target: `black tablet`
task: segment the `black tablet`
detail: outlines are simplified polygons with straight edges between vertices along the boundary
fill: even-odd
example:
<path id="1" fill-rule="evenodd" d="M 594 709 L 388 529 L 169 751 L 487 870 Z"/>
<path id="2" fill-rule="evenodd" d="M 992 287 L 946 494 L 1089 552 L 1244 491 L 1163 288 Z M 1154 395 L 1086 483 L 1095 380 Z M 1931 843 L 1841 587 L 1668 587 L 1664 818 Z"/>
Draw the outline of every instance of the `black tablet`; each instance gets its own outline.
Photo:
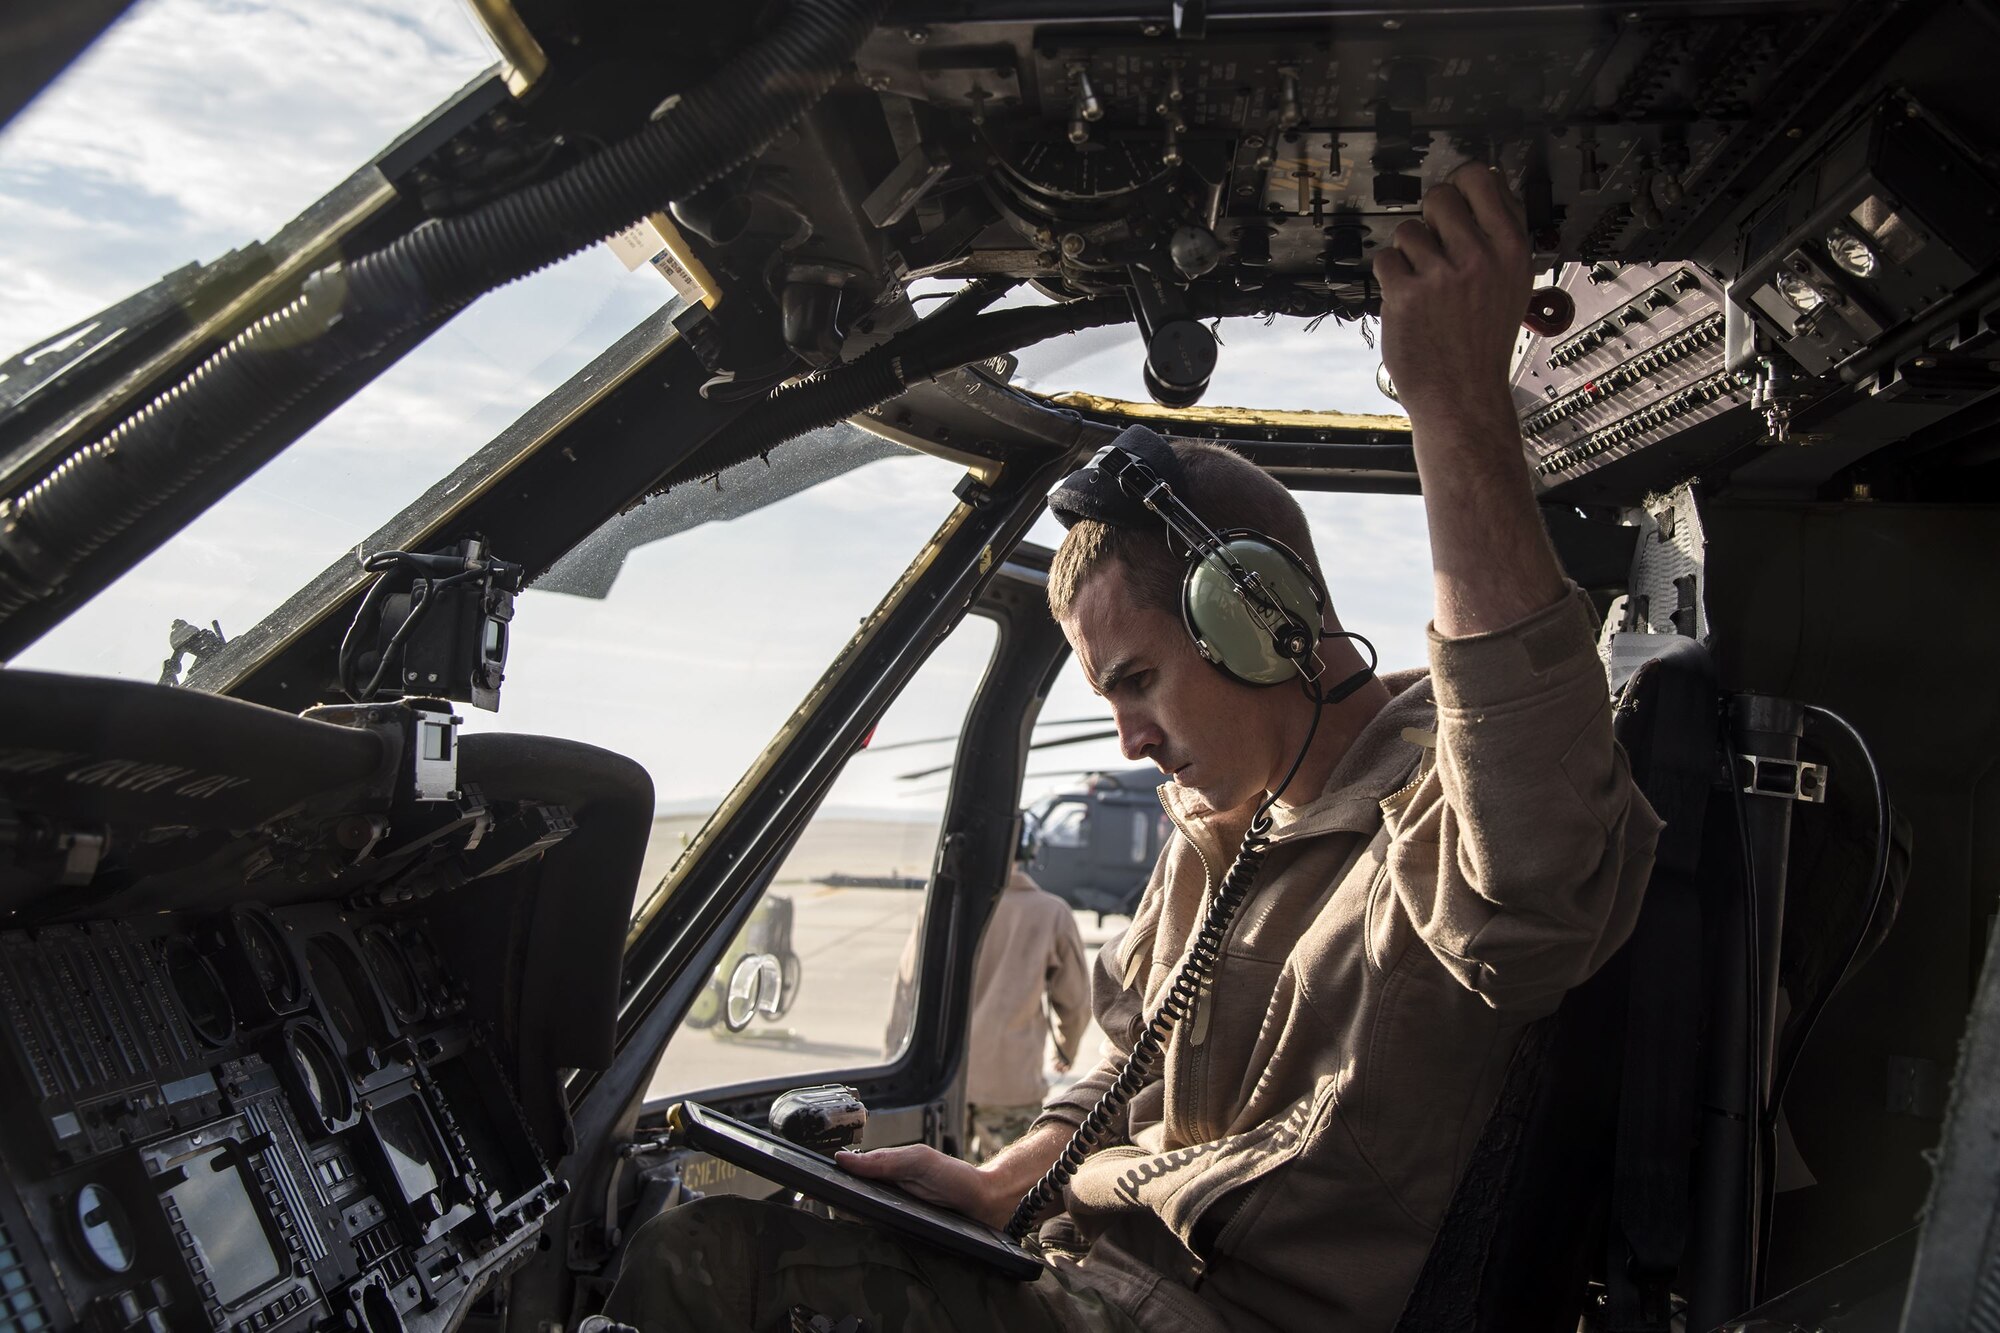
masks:
<path id="1" fill-rule="evenodd" d="M 669 1124 L 677 1123 L 689 1146 L 870 1222 L 950 1253 L 983 1262 L 1003 1276 L 1020 1281 L 1034 1281 L 1042 1271 L 1041 1262 L 997 1230 L 952 1211 L 918 1199 L 894 1187 L 852 1175 L 827 1158 L 801 1148 L 776 1135 L 693 1102 L 682 1102 L 669 1113 Z"/>

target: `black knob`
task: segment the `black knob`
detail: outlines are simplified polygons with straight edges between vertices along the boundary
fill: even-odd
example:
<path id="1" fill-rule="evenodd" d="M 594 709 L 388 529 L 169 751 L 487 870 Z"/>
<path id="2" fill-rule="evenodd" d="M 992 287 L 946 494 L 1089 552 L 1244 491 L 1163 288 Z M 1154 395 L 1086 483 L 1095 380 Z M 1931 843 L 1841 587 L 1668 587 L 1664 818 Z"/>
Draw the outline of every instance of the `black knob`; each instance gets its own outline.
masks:
<path id="1" fill-rule="evenodd" d="M 1194 387 L 1171 386 L 1161 383 L 1149 363 L 1142 368 L 1142 379 L 1150 395 L 1156 403 L 1166 407 L 1177 408 L 1192 406 L 1199 402 L 1208 387 L 1206 382 Z"/>
<path id="2" fill-rule="evenodd" d="M 1417 206 L 1422 200 L 1422 181 L 1418 176 L 1397 172 L 1386 172 L 1375 175 L 1373 184 L 1376 206 L 1388 208 Z"/>
<path id="3" fill-rule="evenodd" d="M 1264 271 L 1269 269 L 1272 263 L 1271 246 L 1272 228 L 1265 224 L 1252 222 L 1242 225 L 1235 232 L 1238 262 L 1241 269 L 1251 271 L 1246 275 L 1253 281 L 1261 277 Z"/>
<path id="4" fill-rule="evenodd" d="M 1198 401 L 1205 392 L 1217 361 L 1217 347 L 1213 336 L 1206 327 L 1191 319 L 1173 319 L 1161 324 L 1149 339 L 1144 374 L 1146 384 L 1156 401 L 1169 406 L 1188 406 Z"/>
<path id="5" fill-rule="evenodd" d="M 1347 266 L 1358 265 L 1363 258 L 1365 247 L 1366 227 L 1358 224 L 1337 224 L 1328 228 L 1325 256 L 1327 264 Z"/>

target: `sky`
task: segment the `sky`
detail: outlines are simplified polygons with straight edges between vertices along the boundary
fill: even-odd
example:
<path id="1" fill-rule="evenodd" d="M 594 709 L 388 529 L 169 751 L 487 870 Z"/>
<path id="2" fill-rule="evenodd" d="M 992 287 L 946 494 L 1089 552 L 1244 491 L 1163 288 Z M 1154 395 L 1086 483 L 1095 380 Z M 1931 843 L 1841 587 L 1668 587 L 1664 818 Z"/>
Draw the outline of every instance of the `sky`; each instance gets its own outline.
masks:
<path id="1" fill-rule="evenodd" d="M 460 0 L 143 0 L 0 135 L 0 349 L 25 350 L 189 262 L 206 262 L 278 228 L 490 65 L 494 55 Z M 870 464 L 763 510 L 637 549 L 604 601 L 530 589 L 521 599 L 500 715 L 471 714 L 468 726 L 567 736 L 628 753 L 649 768 L 663 809 L 711 805 L 755 757 L 950 508 L 958 468 L 914 454 Z M 602 246 L 481 300 L 12 664 L 16 666 L 156 680 L 175 617 L 242 632 L 666 300 L 671 290 L 649 269 L 631 273 Z M 1421 502 L 1409 497 L 1302 495 L 1343 622 L 1375 638 L 1386 666 L 1419 665 L 1432 601 Z M 1376 412 L 1392 409 L 1374 390 L 1375 357 L 1351 325 L 1230 321 L 1209 402 Z M 877 731 L 878 743 L 952 734 L 991 651 L 991 627 L 970 622 L 944 644 Z M 1018 383 L 1143 399 L 1136 340 L 1126 329 L 1055 340 L 1023 354 Z M 896 775 L 950 760 L 945 744 L 858 757 L 830 799 L 846 808 L 918 812 L 942 806 L 938 781 L 899 781 Z M 1044 750 L 1029 772 L 1124 765 L 1112 743 Z M 1065 672 L 1044 717 L 1101 716 L 1078 671 Z M 1061 531 L 1046 515 L 1031 537 L 1053 546 Z M 1028 798 L 1064 780 L 1031 781 Z"/>

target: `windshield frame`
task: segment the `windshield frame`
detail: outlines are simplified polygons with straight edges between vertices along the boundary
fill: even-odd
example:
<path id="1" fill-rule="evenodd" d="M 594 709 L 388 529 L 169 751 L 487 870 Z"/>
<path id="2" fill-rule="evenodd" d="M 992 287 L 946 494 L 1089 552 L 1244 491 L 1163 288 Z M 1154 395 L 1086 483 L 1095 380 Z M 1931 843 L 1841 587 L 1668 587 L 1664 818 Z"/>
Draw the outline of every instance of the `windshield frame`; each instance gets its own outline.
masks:
<path id="1" fill-rule="evenodd" d="M 997 634 L 961 729 L 922 920 L 912 1025 L 900 1054 L 891 1061 L 813 1075 L 855 1085 L 871 1106 L 891 1113 L 934 1099 L 956 1073 L 970 1001 L 970 960 L 1014 852 L 1015 822 L 993 815 L 1014 810 L 1027 760 L 1024 742 L 1070 649 L 1046 607 L 1047 550 L 1016 540 L 1008 557 L 989 569 L 974 569 L 979 592 L 961 611 L 917 632 L 918 670 L 934 646 L 974 615 L 991 622 Z M 805 793 L 789 826 L 769 825 L 768 842 L 753 855 L 759 867 L 719 884 L 688 874 L 681 879 L 690 900 L 667 905 L 683 908 L 727 899 L 731 910 L 693 954 L 675 965 L 699 984 L 707 975 L 716 953 L 755 908 L 774 869 L 790 851 L 827 792 Z M 656 1003 L 642 1033 L 621 1050 L 619 1065 L 644 1071 L 630 1104 L 650 1122 L 677 1098 L 646 1099 L 655 1066 L 686 1008 L 680 988 Z M 780 1075 L 702 1089 L 703 1099 L 721 1109 L 749 1112 L 771 1093 L 798 1082 L 795 1076 Z M 608 1072 L 604 1084 L 592 1090 L 580 1077 L 572 1088 L 579 1122 L 615 1111 L 624 1079 Z M 904 678 L 864 720 L 871 729 L 909 681 Z M 858 749 L 835 752 L 829 788 Z M 905 598 L 929 601 L 919 582 Z"/>
<path id="2" fill-rule="evenodd" d="M 541 450 L 678 344 L 680 337 L 673 322 L 688 304 L 676 295 L 666 302 L 396 515 L 362 543 L 358 550 L 425 550 L 441 544 L 457 518 Z M 314 630 L 331 622 L 344 627 L 369 577 L 352 552 L 342 552 L 329 566 L 262 620 L 198 662 L 185 681 L 190 689 L 253 697 L 256 677 Z"/>
<path id="3" fill-rule="evenodd" d="M 25 390 L 0 405 L 0 495 L 17 496 L 53 473 L 116 423 L 129 420 L 258 322 L 297 302 L 313 274 L 337 270 L 339 257 L 377 251 L 420 224 L 425 214 L 392 183 L 441 142 L 509 98 L 495 65 L 428 114 L 265 241 L 251 240 L 208 265 L 191 266 L 12 357 L 4 366 L 11 373 L 26 369 Z M 388 339 L 374 354 L 346 363 L 286 406 L 251 435 L 252 443 L 193 476 L 169 498 L 120 528 L 0 624 L 0 661 L 20 653 L 129 571 L 421 343 L 450 316 L 435 312 Z M 77 337 L 98 322 L 118 324 L 112 334 Z"/>
<path id="4" fill-rule="evenodd" d="M 570 1090 L 580 1113 L 616 1117 L 642 1099 L 657 1057 L 704 979 L 698 961 L 706 946 L 736 929 L 755 901 L 754 886 L 817 807 L 848 760 L 939 642 L 969 611 L 1038 516 L 1049 486 L 1084 458 L 1088 441 L 1006 470 L 993 488 L 961 484 L 961 501 L 859 629 L 659 887 L 655 907 L 627 944 L 616 1055 L 610 1068 L 595 1075 L 578 1075 Z M 962 796 L 955 784 L 945 815 L 948 829 Z M 980 747 L 962 743 L 958 764 L 962 767 Z"/>

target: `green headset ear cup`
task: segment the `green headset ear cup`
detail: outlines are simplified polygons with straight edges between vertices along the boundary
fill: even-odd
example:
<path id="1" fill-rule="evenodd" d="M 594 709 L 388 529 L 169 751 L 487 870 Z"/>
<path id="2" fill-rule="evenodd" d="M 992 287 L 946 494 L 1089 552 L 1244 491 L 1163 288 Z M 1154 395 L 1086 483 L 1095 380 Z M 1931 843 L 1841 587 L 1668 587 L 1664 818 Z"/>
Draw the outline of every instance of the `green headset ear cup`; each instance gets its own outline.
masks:
<path id="1" fill-rule="evenodd" d="M 1184 580 L 1182 606 L 1185 623 L 1201 655 L 1233 678 L 1250 685 L 1273 685 L 1296 677 L 1299 671 L 1293 660 L 1280 653 L 1270 633 L 1252 614 L 1236 590 L 1225 567 L 1215 558 L 1192 562 Z M 1238 529 L 1219 534 L 1230 557 L 1254 573 L 1276 600 L 1314 632 L 1307 652 L 1318 645 L 1326 600 L 1317 580 L 1299 557 L 1282 544 L 1260 534 Z"/>

